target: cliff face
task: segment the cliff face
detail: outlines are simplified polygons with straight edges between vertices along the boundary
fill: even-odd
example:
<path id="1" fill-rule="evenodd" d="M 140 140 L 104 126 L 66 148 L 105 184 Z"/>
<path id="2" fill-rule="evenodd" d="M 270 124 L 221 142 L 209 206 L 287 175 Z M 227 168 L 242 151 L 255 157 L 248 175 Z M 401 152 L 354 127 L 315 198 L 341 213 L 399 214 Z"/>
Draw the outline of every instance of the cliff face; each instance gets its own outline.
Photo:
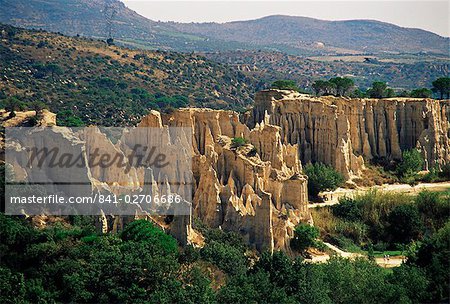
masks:
<path id="1" fill-rule="evenodd" d="M 323 97 L 317 98 L 289 91 L 271 90 L 257 93 L 254 107 L 247 123 L 251 127 L 264 120 L 281 127 L 282 143 L 299 144 L 299 157 L 303 163 L 319 161 L 333 166 L 349 178 L 360 175 L 365 161 L 375 158 L 400 159 L 402 151 L 416 147 L 421 149 L 426 161 L 425 169 L 444 164 L 450 162 L 450 133 L 449 129 L 450 105 L 449 101 L 440 101 L 429 99 L 411 99 L 403 98 L 381 99 L 354 99 L 330 97 Z"/>
<path id="2" fill-rule="evenodd" d="M 201 219 L 206 225 L 240 233 L 249 244 L 260 250 L 289 250 L 289 242 L 293 235 L 293 229 L 301 221 L 309 221 L 307 179 L 301 173 L 301 163 L 320 161 L 334 166 L 349 178 L 360 175 L 365 162 L 375 157 L 400 158 L 402 150 L 420 147 L 429 167 L 450 162 L 450 102 L 425 99 L 393 99 L 385 100 L 324 97 L 316 98 L 288 91 L 271 90 L 258 93 L 252 113 L 240 118 L 237 112 L 205 109 L 180 109 L 164 116 L 154 110 L 143 119 L 138 127 L 121 133 L 114 145 L 101 129 L 94 127 L 75 132 L 66 128 L 56 127 L 52 138 L 38 135 L 44 128 L 35 129 L 24 141 L 32 146 L 45 139 L 42 144 L 47 147 L 62 146 L 71 154 L 80 154 L 88 160 L 93 153 L 120 155 L 131 170 L 116 167 L 82 167 L 77 173 L 77 179 L 91 185 L 93 190 L 111 192 L 118 195 L 125 193 L 155 194 L 162 195 L 176 193 L 192 198 L 192 211 L 171 217 L 153 215 L 136 210 L 136 216 L 117 216 L 117 209 L 101 209 L 98 225 L 103 232 L 120 230 L 124 223 L 135 218 L 149 218 L 174 236 L 183 244 L 202 238 L 191 228 L 192 216 Z M 148 169 L 148 165 L 131 163 L 132 148 L 137 145 L 157 147 L 171 158 L 168 166 L 160 169 Z M 23 177 L 32 176 L 32 172 L 25 166 L 27 158 L 22 148 L 10 142 L 11 149 L 19 151 L 19 155 L 11 163 Z M 72 181 L 65 171 L 52 171 L 52 175 L 46 176 L 51 181 Z M 180 159 L 188 160 L 189 169 L 180 165 Z M 179 134 L 173 129 L 182 129 Z M 80 191 L 70 188 L 75 193 Z"/>
<path id="3" fill-rule="evenodd" d="M 163 116 L 162 123 L 172 127 L 188 127 L 193 129 L 193 145 L 194 153 L 192 169 L 195 181 L 193 200 L 193 214 L 210 227 L 216 227 L 241 233 L 249 244 L 253 244 L 258 250 L 289 250 L 288 243 L 293 234 L 293 229 L 300 220 L 309 220 L 306 178 L 300 174 L 301 168 L 296 145 L 282 144 L 279 127 L 262 123 L 251 129 L 239 121 L 239 116 L 236 112 L 201 109 L 185 109 L 176 111 L 172 114 Z M 249 142 L 237 148 L 232 139 L 238 137 L 246 138 Z M 143 126 L 150 126 L 144 121 Z"/>
<path id="4" fill-rule="evenodd" d="M 248 244 L 259 250 L 289 250 L 289 241 L 293 234 L 293 229 L 301 220 L 308 221 L 310 217 L 308 209 L 307 180 L 302 176 L 297 145 L 283 144 L 279 127 L 262 122 L 251 129 L 241 122 L 236 112 L 204 109 L 180 109 L 167 116 L 155 111 L 144 117 L 138 127 L 119 132 L 115 143 L 107 136 L 117 131 L 93 127 L 74 130 L 63 127 L 37 128 L 8 143 L 7 149 L 16 153 L 9 161 L 20 180 L 39 181 L 43 178 L 50 184 L 55 184 L 54 194 L 68 189 L 59 189 L 58 182 L 80 182 L 93 192 L 112 193 L 117 195 L 133 193 L 157 195 L 179 194 L 186 198 L 192 197 L 192 210 L 169 217 L 149 213 L 132 204 L 128 213 L 119 213 L 123 205 L 95 206 L 98 217 L 97 226 L 100 231 L 105 232 L 120 230 L 124 223 L 137 218 L 146 218 L 158 224 L 184 244 L 200 238 L 192 228 L 192 216 L 198 217 L 208 226 L 241 233 Z M 36 147 L 57 148 L 63 154 L 81 156 L 80 168 L 69 172 L 65 169 L 52 169 L 44 172 L 33 170 L 34 166 L 27 166 L 28 155 L 24 147 Z M 167 156 L 167 166 L 149 168 L 148 163 L 137 164 L 133 161 L 139 158 L 139 153 L 132 149 L 137 146 L 157 148 L 156 155 L 161 152 Z M 95 155 L 113 155 L 119 157 L 126 166 L 98 166 L 89 161 Z M 90 195 L 71 185 L 67 194 L 74 195 Z M 59 215 L 61 211 L 57 205 L 52 211 L 39 209 L 36 214 L 49 211 Z M 232 139 L 241 137 L 241 144 L 236 144 Z M 193 166 L 182 167 L 183 160 Z"/>

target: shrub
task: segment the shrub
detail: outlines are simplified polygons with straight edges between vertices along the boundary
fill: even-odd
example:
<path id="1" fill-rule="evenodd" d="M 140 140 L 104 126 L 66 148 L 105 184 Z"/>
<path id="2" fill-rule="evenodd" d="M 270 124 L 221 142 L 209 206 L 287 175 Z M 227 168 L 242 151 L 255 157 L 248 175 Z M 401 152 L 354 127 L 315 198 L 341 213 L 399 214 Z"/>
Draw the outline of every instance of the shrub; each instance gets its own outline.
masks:
<path id="1" fill-rule="evenodd" d="M 237 138 L 233 138 L 231 142 L 231 147 L 235 148 L 243 146 L 246 144 L 247 144 L 248 140 L 242 137 L 235 137 Z"/>
<path id="2" fill-rule="evenodd" d="M 324 164 L 320 163 L 316 163 L 314 164 L 310 164 L 305 167 L 305 173 L 308 177 L 308 189 L 309 193 L 313 196 L 317 196 L 319 192 L 324 191 L 329 191 L 334 190 L 338 187 L 344 182 L 344 178 L 342 174 L 338 172 L 333 168 Z"/>
<path id="3" fill-rule="evenodd" d="M 410 149 L 412 150 L 407 150 L 402 153 L 402 160 L 398 165 L 396 169 L 398 175 L 402 177 L 406 177 L 411 176 L 418 172 L 418 171 L 422 170 L 424 162 L 422 155 L 419 150 L 415 149 Z"/>
<path id="4" fill-rule="evenodd" d="M 398 205 L 391 211 L 388 217 L 389 226 L 388 231 L 390 233 L 390 237 L 393 241 L 395 243 L 407 244 L 413 240 L 417 239 L 422 232 L 423 226 L 418 209 L 415 205 Z"/>
<path id="5" fill-rule="evenodd" d="M 353 199 L 345 198 L 339 200 L 339 204 L 332 206 L 331 209 L 334 215 L 347 220 L 354 221 L 358 221 L 362 219 L 362 212 L 359 207 Z"/>
<path id="6" fill-rule="evenodd" d="M 137 220 L 132 222 L 127 225 L 122 233 L 122 239 L 127 241 L 146 242 L 150 243 L 158 250 L 162 250 L 162 253 L 176 255 L 178 252 L 178 248 L 176 240 L 172 237 L 168 235 L 158 228 L 152 223 L 146 220 Z"/>
<path id="7" fill-rule="evenodd" d="M 316 243 L 316 239 L 318 238 L 319 234 L 319 230 L 317 227 L 311 226 L 307 224 L 300 224 L 295 228 L 294 233 L 294 237 L 291 241 L 290 245 L 292 249 L 301 253 L 304 253 L 306 249 L 310 247 L 314 247 Z"/>
<path id="8" fill-rule="evenodd" d="M 271 86 L 272 89 L 289 90 L 293 90 L 298 91 L 298 88 L 294 80 L 278 80 L 274 82 L 273 82 Z"/>

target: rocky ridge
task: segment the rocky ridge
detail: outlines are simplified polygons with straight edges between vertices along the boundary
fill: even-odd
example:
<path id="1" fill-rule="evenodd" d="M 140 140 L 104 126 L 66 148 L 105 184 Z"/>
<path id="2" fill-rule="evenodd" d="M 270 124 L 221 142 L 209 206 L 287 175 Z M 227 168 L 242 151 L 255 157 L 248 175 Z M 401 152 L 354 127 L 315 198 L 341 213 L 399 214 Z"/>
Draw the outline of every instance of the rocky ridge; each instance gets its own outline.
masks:
<path id="1" fill-rule="evenodd" d="M 365 162 L 377 158 L 385 158 L 389 160 L 396 160 L 401 159 L 402 151 L 417 147 L 422 151 L 425 161 L 425 170 L 450 162 L 450 102 L 430 99 L 397 98 L 383 99 L 354 99 L 335 97 L 313 97 L 291 91 L 273 90 L 258 92 L 255 98 L 255 105 L 250 115 L 247 119 L 247 124 L 251 127 L 265 120 L 274 125 L 280 126 L 282 143 L 299 144 L 299 157 L 303 164 L 318 161 L 331 165 L 345 175 L 347 179 L 360 176 Z"/>
<path id="2" fill-rule="evenodd" d="M 192 159 L 192 181 L 188 178 L 189 173 L 174 159 L 167 161 L 170 165 L 157 171 L 130 163 L 132 169 L 127 172 L 114 166 L 103 167 L 99 166 L 92 167 L 86 166 L 68 174 L 59 169 L 50 171 L 45 177 L 48 181 L 69 183 L 74 176 L 84 183 L 90 183 L 93 192 L 112 193 L 119 195 L 126 193 L 165 194 L 175 193 L 180 194 L 188 188 L 175 185 L 188 185 L 191 181 L 192 191 L 192 213 L 170 217 L 146 213 L 136 207 L 135 216 L 117 216 L 114 208 L 102 209 L 98 218 L 98 227 L 101 232 L 119 231 L 125 222 L 138 218 L 146 218 L 155 222 L 179 240 L 182 245 L 202 238 L 192 228 L 192 217 L 197 217 L 208 226 L 241 233 L 248 244 L 259 250 L 289 250 L 289 241 L 292 237 L 294 227 L 301 221 L 310 221 L 306 177 L 301 174 L 301 166 L 296 145 L 283 144 L 281 140 L 280 127 L 261 122 L 251 129 L 241 122 L 238 113 L 231 111 L 190 108 L 178 110 L 161 116 L 159 112 L 151 111 L 136 128 L 132 128 L 122 134 L 117 142 L 113 143 L 99 127 L 91 127 L 76 131 L 63 127 L 54 127 L 51 138 L 45 135 L 42 128 L 34 129 L 25 139 L 25 146 L 36 146 L 45 137 L 45 146 L 51 148 L 59 146 L 71 155 L 82 155 L 85 160 L 95 153 L 101 153 L 129 156 L 134 145 L 150 146 L 154 145 L 165 148 L 168 155 L 174 155 L 170 150 L 185 149 L 183 155 Z M 15 150 L 18 156 L 11 163 L 23 179 L 36 177 L 35 172 L 27 164 L 26 150 L 16 143 L 8 143 L 7 148 Z M 193 134 L 172 134 L 174 128 L 188 131 Z M 68 192 L 73 195 L 82 193 L 82 189 L 72 188 Z M 156 138 L 148 130 L 161 130 L 161 135 Z M 236 145 L 233 139 L 238 138 L 246 139 L 244 144 Z M 168 181 L 147 186 L 146 181 Z M 39 178 L 46 174 L 39 171 Z M 192 144 L 187 139 L 190 135 Z M 58 192 L 57 185 L 53 191 Z"/>
<path id="3" fill-rule="evenodd" d="M 426 158 L 426 167 L 442 165 L 450 161 L 449 130 L 450 105 L 448 101 L 437 101 L 429 99 L 351 99 L 331 97 L 312 97 L 289 91 L 271 90 L 257 93 L 253 110 L 240 117 L 238 113 L 232 111 L 190 108 L 176 110 L 168 114 L 151 111 L 136 128 L 122 134 L 117 142 L 112 142 L 101 128 L 93 127 L 81 132 L 74 132 L 66 128 L 55 127 L 55 139 L 47 144 L 52 147 L 59 141 L 71 149 L 88 157 L 96 148 L 100 151 L 112 151 L 125 156 L 130 155 L 132 146 L 156 144 L 167 151 L 182 150 L 181 157 L 192 159 L 192 169 L 183 168 L 174 160 L 169 161 L 172 165 L 157 172 L 132 163 L 129 171 L 114 167 L 100 168 L 81 168 L 80 177 L 90 181 L 93 191 L 110 192 L 119 195 L 127 192 L 153 194 L 181 193 L 187 189 L 170 183 L 175 180 L 191 189 L 192 208 L 190 213 L 171 217 L 148 214 L 136 208 L 135 216 L 116 216 L 113 210 L 102 210 L 98 223 L 99 230 L 106 232 L 120 230 L 125 222 L 138 218 L 146 218 L 153 221 L 178 239 L 181 244 L 202 244 L 202 237 L 192 227 L 192 218 L 198 218 L 208 226 L 240 233 L 248 243 L 258 250 L 289 250 L 289 243 L 295 226 L 301 221 L 311 221 L 308 205 L 307 179 L 302 173 L 302 164 L 319 161 L 332 165 L 350 179 L 361 175 L 365 161 L 378 157 L 393 159 L 400 158 L 403 150 L 419 147 Z M 14 164 L 25 178 L 28 170 L 19 162 L 27 158 L 20 157 Z M 161 130 L 161 136 L 154 139 L 146 129 Z M 49 177 L 53 181 L 64 181 L 65 173 Z M 146 187 L 146 181 L 168 181 L 151 187 Z M 173 132 L 174 127 L 185 131 L 177 134 Z"/>

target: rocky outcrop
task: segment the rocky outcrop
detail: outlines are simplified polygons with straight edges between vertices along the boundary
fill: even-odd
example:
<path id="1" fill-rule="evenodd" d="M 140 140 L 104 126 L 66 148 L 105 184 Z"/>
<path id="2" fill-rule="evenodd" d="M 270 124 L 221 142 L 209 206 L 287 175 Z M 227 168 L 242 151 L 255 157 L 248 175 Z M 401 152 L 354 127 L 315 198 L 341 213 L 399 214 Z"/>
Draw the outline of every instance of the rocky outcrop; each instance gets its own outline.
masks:
<path id="1" fill-rule="evenodd" d="M 193 130 L 192 142 L 194 155 L 192 168 L 195 182 L 193 196 L 193 215 L 199 218 L 210 227 L 216 227 L 241 233 L 250 245 L 254 245 L 257 250 L 288 250 L 289 239 L 293 234 L 293 227 L 301 220 L 309 220 L 306 178 L 300 174 L 301 168 L 296 145 L 282 144 L 279 127 L 262 123 L 251 129 L 239 121 L 239 116 L 236 112 L 204 109 L 182 109 L 162 117 L 162 125 L 188 128 Z M 246 139 L 248 143 L 238 147 L 233 143 L 233 137 Z M 156 119 L 148 118 L 140 125 L 153 126 Z"/>
<path id="2" fill-rule="evenodd" d="M 240 233 L 248 244 L 259 250 L 289 250 L 289 243 L 295 226 L 301 221 L 311 221 L 308 209 L 307 180 L 302 174 L 302 164 L 318 161 L 330 164 L 350 178 L 361 175 L 365 160 L 381 157 L 398 160 L 403 150 L 419 147 L 424 155 L 427 167 L 450 163 L 450 102 L 427 99 L 352 99 L 329 97 L 317 98 L 288 91 L 270 90 L 256 94 L 255 106 L 249 115 L 240 118 L 237 112 L 205 109 L 179 109 L 168 115 L 153 111 L 144 117 L 138 127 L 121 132 L 113 142 L 105 130 L 94 127 L 74 132 L 66 128 L 54 127 L 52 137 L 39 135 L 45 128 L 38 128 L 23 138 L 25 144 L 34 146 L 38 143 L 50 149 L 63 146 L 71 154 L 81 154 L 87 165 L 75 172 L 77 181 L 87 184 L 94 191 L 118 194 L 133 193 L 157 195 L 180 194 L 193 204 L 189 212 L 172 212 L 171 216 L 154 215 L 137 208 L 134 215 L 118 216 L 117 209 L 101 210 L 97 223 L 102 232 L 120 230 L 124 223 L 139 217 L 151 220 L 170 233 L 182 244 L 204 242 L 192 227 L 192 218 L 197 217 L 209 226 Z M 150 169 L 148 163 L 136 163 L 136 146 L 156 146 L 169 157 L 167 166 Z M 26 153 L 22 146 L 9 142 L 9 148 L 17 151 L 18 156 L 10 161 L 21 178 L 32 177 L 35 172 L 26 167 Z M 91 155 L 112 154 L 122 157 L 125 167 L 105 166 L 88 166 Z M 69 176 L 66 169 L 53 171 L 46 178 L 50 181 L 73 182 L 74 172 Z M 49 119 L 41 125 L 53 125 L 54 116 L 48 115 Z M 75 194 L 81 192 L 72 186 L 69 190 Z M 190 165 L 185 167 L 181 164 L 187 160 Z"/>
<path id="3" fill-rule="evenodd" d="M 39 127 L 21 135 L 16 142 L 10 142 L 8 148 L 17 151 L 11 162 L 16 172 L 22 172 L 21 180 L 38 181 L 45 175 L 45 180 L 51 184 L 80 182 L 93 192 L 120 195 L 129 194 L 162 195 L 179 194 L 193 205 L 189 210 L 164 210 L 154 213 L 135 205 L 97 206 L 94 214 L 98 214 L 97 225 L 100 232 L 118 231 L 127 222 L 137 218 L 145 218 L 151 220 L 174 236 L 182 244 L 203 242 L 202 238 L 192 227 L 192 217 L 198 218 L 208 226 L 240 233 L 249 245 L 258 250 L 289 250 L 289 241 L 293 234 L 294 227 L 301 221 L 309 221 L 307 180 L 301 173 L 298 146 L 282 143 L 281 128 L 263 121 L 250 128 L 239 120 L 237 112 L 205 109 L 182 109 L 161 116 L 159 112 L 151 111 L 136 128 L 121 130 L 93 127 L 72 130 L 62 127 L 45 128 Z M 33 171 L 34 165 L 27 166 L 27 147 L 58 148 L 62 154 L 80 156 L 80 167 L 75 171 L 64 168 L 45 171 Z M 162 167 L 151 166 L 144 153 L 135 147 L 156 147 L 155 156 L 161 151 L 166 157 L 167 165 Z M 95 165 L 92 159 L 99 159 L 101 154 L 120 158 L 121 168 L 114 164 L 105 166 Z M 81 190 L 69 185 L 70 195 L 80 194 Z M 123 213 L 125 207 L 133 209 Z M 55 188 L 52 193 L 64 190 Z M 53 214 L 60 212 L 59 206 Z M 138 159 L 145 160 L 137 164 Z"/>
<path id="4" fill-rule="evenodd" d="M 450 162 L 450 152 L 449 101 L 440 101 L 429 99 L 394 98 L 388 99 L 355 99 L 331 97 L 313 97 L 291 91 L 273 90 L 268 90 L 257 93 L 255 99 L 255 105 L 246 123 L 251 127 L 255 126 L 262 121 L 266 121 L 273 125 L 280 126 L 281 141 L 286 144 L 297 144 L 300 158 L 303 164 L 318 161 L 331 165 L 344 174 L 348 178 L 360 176 L 365 161 L 375 158 L 400 159 L 402 151 L 416 147 L 421 150 L 426 161 L 425 169 L 445 164 Z"/>

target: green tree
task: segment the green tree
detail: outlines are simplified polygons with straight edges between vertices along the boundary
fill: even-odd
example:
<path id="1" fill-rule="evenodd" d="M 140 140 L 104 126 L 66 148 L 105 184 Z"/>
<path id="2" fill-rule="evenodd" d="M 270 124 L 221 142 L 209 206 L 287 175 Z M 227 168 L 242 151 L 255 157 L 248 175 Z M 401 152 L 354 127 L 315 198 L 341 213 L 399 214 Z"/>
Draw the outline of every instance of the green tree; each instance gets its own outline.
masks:
<path id="1" fill-rule="evenodd" d="M 450 99 L 450 77 L 441 77 L 432 82 L 433 88 L 431 89 L 435 92 L 438 92 L 440 95 L 440 99 L 443 99 L 445 95 L 447 99 Z"/>
<path id="2" fill-rule="evenodd" d="M 430 89 L 424 88 L 418 88 L 420 89 L 415 89 L 411 91 L 410 96 L 414 98 L 431 98 L 433 93 Z"/>
<path id="3" fill-rule="evenodd" d="M 304 172 L 308 177 L 308 189 L 311 196 L 317 196 L 319 192 L 323 191 L 327 191 L 334 190 L 338 187 L 344 182 L 344 178 L 342 174 L 338 172 L 332 167 L 326 165 L 322 163 L 316 163 L 312 164 L 305 166 Z"/>
<path id="4" fill-rule="evenodd" d="M 391 283 L 395 285 L 395 294 L 398 299 L 399 300 L 395 302 L 402 302 L 402 300 L 406 302 L 418 303 L 422 303 L 426 302 L 429 298 L 428 290 L 429 282 L 424 271 L 422 269 L 408 265 L 403 264 L 399 267 L 394 268 L 392 273 L 388 278 Z"/>
<path id="5" fill-rule="evenodd" d="M 320 80 L 316 80 L 312 85 L 313 89 L 315 92 L 317 96 L 324 95 L 331 95 L 335 93 L 336 91 L 336 84 L 329 81 Z"/>
<path id="6" fill-rule="evenodd" d="M 430 238 L 426 239 L 421 246 L 420 246 L 416 255 L 408 258 L 408 264 L 416 265 L 424 270 L 430 283 L 430 287 L 429 291 L 431 295 L 427 302 L 434 303 L 448 302 L 449 294 L 448 282 L 450 281 L 450 272 L 447 270 L 450 269 L 450 221 L 448 221 L 445 226 Z"/>
<path id="7" fill-rule="evenodd" d="M 422 155 L 420 151 L 416 149 L 410 149 L 412 150 L 407 150 L 403 151 L 402 155 L 402 159 L 401 161 L 397 166 L 396 170 L 398 175 L 402 177 L 406 177 L 411 176 L 422 170 L 424 162 L 423 156 Z"/>
<path id="8" fill-rule="evenodd" d="M 399 205 L 394 208 L 390 213 L 388 217 L 388 221 L 389 225 L 388 231 L 393 243 L 409 244 L 412 240 L 417 240 L 422 233 L 423 229 L 423 224 L 421 220 L 419 212 L 416 205 L 408 204 L 410 205 Z"/>
<path id="9" fill-rule="evenodd" d="M 168 235 L 158 228 L 152 223 L 146 220 L 137 220 L 132 222 L 127 225 L 122 233 L 122 238 L 125 240 L 140 241 L 147 242 L 160 249 L 162 249 L 165 255 L 170 254 L 176 256 L 178 253 L 178 246 L 176 240 L 172 237 Z"/>
<path id="10" fill-rule="evenodd" d="M 339 200 L 339 204 L 333 205 L 331 209 L 334 215 L 349 221 L 358 221 L 362 220 L 362 211 L 358 205 L 353 199 L 348 198 L 344 198 Z"/>
<path id="11" fill-rule="evenodd" d="M 20 100 L 16 97 L 10 96 L 12 97 L 5 98 L 7 99 L 3 101 L 3 105 L 6 111 L 8 111 L 12 113 L 16 111 L 24 110 L 25 108 L 25 104 Z"/>
<path id="12" fill-rule="evenodd" d="M 291 248 L 296 251 L 303 253 L 310 247 L 314 247 L 316 244 L 316 240 L 319 235 L 319 228 L 306 224 L 301 224 L 294 228 L 294 236 L 290 243 Z"/>
<path id="13" fill-rule="evenodd" d="M 352 79 L 344 77 L 336 77 L 330 79 L 329 82 L 334 84 L 336 89 L 336 94 L 340 96 L 347 96 L 347 95 L 352 87 L 354 86 L 354 82 Z"/>
<path id="14" fill-rule="evenodd" d="M 234 148 L 240 147 L 245 145 L 246 143 L 247 145 L 248 140 L 242 137 L 235 137 L 237 138 L 232 138 L 231 145 Z"/>
<path id="15" fill-rule="evenodd" d="M 299 90 L 297 84 L 292 80 L 277 80 L 271 84 L 271 89 L 288 90 L 293 90 L 297 91 Z"/>
<path id="16" fill-rule="evenodd" d="M 372 83 L 372 87 L 368 89 L 367 94 L 372 98 L 382 98 L 386 97 L 387 84 L 384 82 L 377 81 Z"/>
<path id="17" fill-rule="evenodd" d="M 45 66 L 45 71 L 50 74 L 53 81 L 55 80 L 55 76 L 61 74 L 62 74 L 63 70 L 58 64 L 52 63 L 50 63 Z"/>

